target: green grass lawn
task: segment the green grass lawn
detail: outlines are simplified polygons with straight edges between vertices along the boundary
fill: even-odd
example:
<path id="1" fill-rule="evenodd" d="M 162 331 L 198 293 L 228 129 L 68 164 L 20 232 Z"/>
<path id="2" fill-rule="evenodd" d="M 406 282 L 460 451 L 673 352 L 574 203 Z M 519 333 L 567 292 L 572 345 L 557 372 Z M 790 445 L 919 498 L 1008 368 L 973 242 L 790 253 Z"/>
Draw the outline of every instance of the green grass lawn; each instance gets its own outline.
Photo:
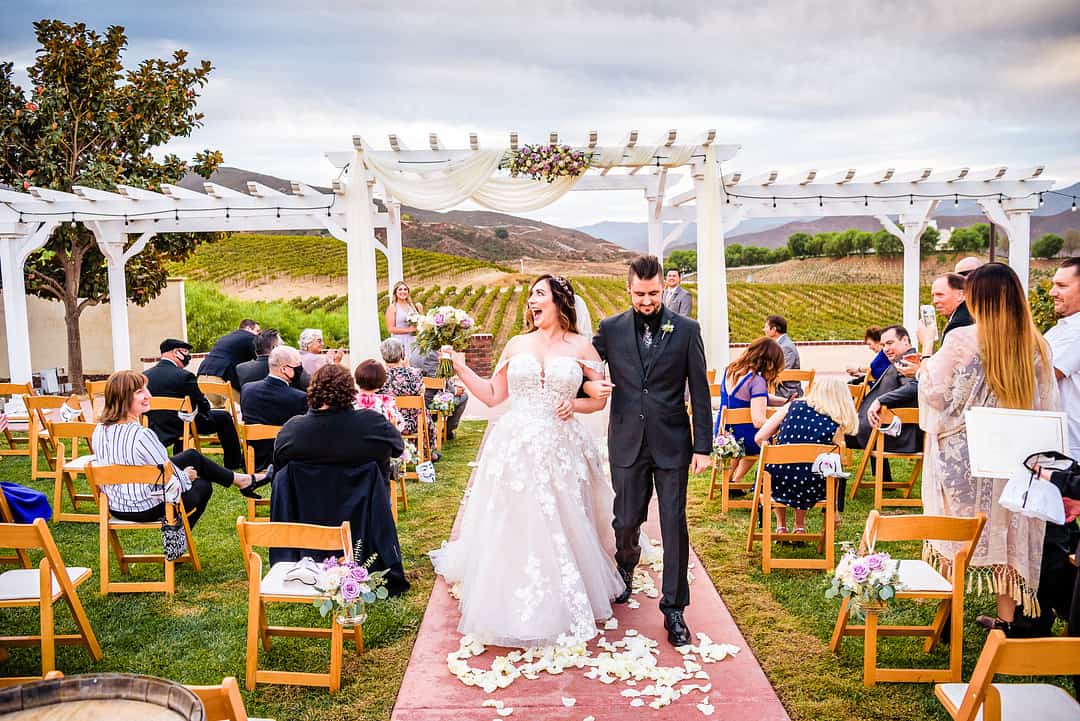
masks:
<path id="1" fill-rule="evenodd" d="M 825 577 L 821 572 L 778 570 L 767 576 L 761 574 L 759 556 L 744 552 L 749 511 L 737 510 L 722 518 L 719 500 L 707 501 L 708 477 L 692 478 L 688 508 L 692 542 L 710 576 L 793 719 L 887 719 L 891 721 L 945 719 L 930 684 L 881 684 L 869 690 L 862 686 L 862 640 L 848 637 L 838 658 L 827 649 L 839 602 L 824 599 Z M 80 594 L 106 657 L 95 665 L 82 647 L 58 647 L 57 664 L 66 674 L 118 670 L 152 674 L 191 684 L 217 683 L 226 674 L 244 678 L 246 614 L 246 584 L 235 531 L 235 519 L 246 509 L 240 494 L 219 488 L 194 533 L 205 566 L 201 574 L 179 566 L 176 595 L 170 599 L 161 594 L 98 596 L 96 525 L 67 523 L 51 526 L 66 563 L 95 569 Z M 485 426 L 479 422 L 466 422 L 438 465 L 438 482 L 431 486 L 409 483 L 410 509 L 401 515 L 399 534 L 412 589 L 405 597 L 375 606 L 364 628 L 367 651 L 358 657 L 347 641 L 342 690 L 333 696 L 320 689 L 265 685 L 244 694 L 249 714 L 280 719 L 389 719 L 433 582 L 433 573 L 424 554 L 448 536 Z M 317 671 L 327 668 L 329 654 L 326 642 L 280 638 L 260 659 L 262 666 Z M 883 665 L 945 665 L 944 649 L 925 656 L 918 640 L 885 639 L 878 644 Z M 977 613 L 993 613 L 991 597 L 969 597 L 965 621 L 964 678 L 969 677 L 987 634 L 973 622 Z M 866 489 L 844 511 L 839 539 L 857 541 L 873 499 Z M 9 660 L 0 664 L 0 675 L 38 674 L 40 657 L 34 649 L 13 649 Z M 36 613 L 6 609 L 0 615 L 4 634 L 37 633 Z M 299 606 L 271 613 L 271 623 L 319 623 L 316 609 Z M 26 483 L 28 462 L 7 458 L 0 462 L 0 478 Z M 908 603 L 888 618 L 901 622 L 930 619 L 932 608 Z M 58 605 L 58 632 L 71 632 L 73 624 L 66 609 Z M 892 551 L 918 557 L 918 544 L 901 544 Z M 51 494 L 51 482 L 39 481 L 31 485 Z M 903 462 L 893 465 L 898 479 L 909 469 Z M 809 554 L 810 550 L 783 548 L 779 554 Z M 147 533 L 147 548 L 158 538 Z M 693 605 L 687 614 L 693 630 Z M 810 515 L 811 529 L 821 521 Z"/>

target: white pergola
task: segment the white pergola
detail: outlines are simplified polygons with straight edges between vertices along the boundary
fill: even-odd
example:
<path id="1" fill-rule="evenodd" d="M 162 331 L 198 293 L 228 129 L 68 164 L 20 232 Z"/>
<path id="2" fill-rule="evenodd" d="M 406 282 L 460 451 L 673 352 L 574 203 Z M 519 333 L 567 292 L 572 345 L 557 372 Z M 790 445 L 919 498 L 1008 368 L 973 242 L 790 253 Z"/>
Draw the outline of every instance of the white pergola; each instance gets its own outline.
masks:
<path id="1" fill-rule="evenodd" d="M 1010 262 L 1025 281 L 1028 274 L 1029 214 L 1038 204 L 1035 194 L 1048 190 L 1054 182 L 1041 178 L 1042 166 L 1015 174 L 1006 170 L 897 173 L 891 170 L 859 178 L 854 170 L 819 180 L 815 171 L 790 182 L 778 182 L 776 171 L 748 181 L 740 172 L 724 177 L 719 168 L 736 154 L 740 146 L 718 144 L 713 129 L 681 144 L 674 129 L 654 143 L 639 144 L 636 130 L 614 145 L 600 145 L 595 130 L 576 148 L 591 153 L 591 167 L 582 177 L 549 183 L 509 178 L 501 170 L 508 152 L 519 148 L 518 134 L 510 133 L 508 144 L 481 148 L 476 134 L 470 134 L 468 147 L 445 148 L 435 133 L 429 135 L 426 149 L 411 150 L 395 135 L 389 135 L 389 149 L 376 149 L 354 135 L 351 151 L 326 153 L 330 162 L 343 171 L 327 194 L 295 182 L 289 195 L 249 181 L 246 194 L 205 182 L 205 194 L 166 184 L 158 192 L 120 185 L 115 192 L 79 187 L 70 193 L 31 187 L 27 193 L 0 188 L 0 256 L 11 380 L 29 381 L 31 365 L 23 267 L 29 254 L 43 246 L 60 222 L 82 222 L 92 231 L 108 263 L 110 298 L 126 298 L 125 265 L 156 233 L 324 229 L 347 245 L 349 331 L 353 362 L 377 355 L 379 341 L 375 250 L 387 255 L 389 282 L 402 279 L 401 204 L 441 211 L 467 200 L 510 213 L 548 206 L 568 191 L 642 191 L 646 206 L 650 252 L 658 255 L 681 235 L 690 221 L 697 222 L 698 312 L 710 367 L 727 364 L 729 339 L 723 235 L 745 218 L 871 215 L 905 242 L 905 324 L 917 318 L 919 238 L 938 202 L 948 198 L 976 198 L 986 215 L 1010 236 Z M 110 303 L 114 368 L 130 367 L 127 303 Z M 693 189 L 666 198 L 683 177 L 671 170 L 689 165 Z M 375 229 L 386 228 L 386 244 L 376 240 Z M 681 224 L 664 237 L 663 222 Z M 375 203 L 376 195 L 383 201 L 384 212 Z M 557 132 L 546 140 L 559 143 Z"/>

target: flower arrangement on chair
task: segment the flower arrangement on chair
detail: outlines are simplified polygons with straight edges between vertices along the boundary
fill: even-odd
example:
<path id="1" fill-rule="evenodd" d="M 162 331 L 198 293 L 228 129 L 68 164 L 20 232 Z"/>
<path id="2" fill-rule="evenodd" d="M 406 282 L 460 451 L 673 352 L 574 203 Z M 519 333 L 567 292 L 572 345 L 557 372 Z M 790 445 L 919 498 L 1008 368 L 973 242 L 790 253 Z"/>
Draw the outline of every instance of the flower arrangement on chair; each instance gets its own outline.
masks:
<path id="1" fill-rule="evenodd" d="M 464 351 L 468 345 L 469 339 L 476 331 L 474 319 L 465 311 L 451 306 L 441 306 L 430 309 L 425 315 L 410 314 L 408 321 L 416 326 L 416 344 L 419 351 L 425 355 L 449 346 L 458 351 Z M 449 358 L 444 356 L 440 360 L 436 377 L 447 378 L 453 375 L 452 363 Z"/>
<path id="2" fill-rule="evenodd" d="M 746 453 L 744 444 L 742 440 L 736 437 L 730 428 L 723 428 L 714 438 L 712 456 L 715 460 L 719 460 L 724 468 L 729 466 L 732 460 L 744 457 Z"/>
<path id="3" fill-rule="evenodd" d="M 844 544 L 844 553 L 837 565 L 825 595 L 829 599 L 840 597 L 849 599 L 849 615 L 860 620 L 865 618 L 867 607 L 884 612 L 888 603 L 902 587 L 899 578 L 898 565 L 892 562 L 889 554 L 884 552 L 858 553 L 851 544 Z"/>
<path id="4" fill-rule="evenodd" d="M 417 463 L 419 459 L 418 456 L 418 451 L 415 444 L 410 440 L 404 440 L 404 450 L 400 456 L 396 458 L 391 458 L 391 462 L 397 470 L 398 477 L 404 474 L 408 465 Z"/>
<path id="5" fill-rule="evenodd" d="M 373 554 L 361 563 L 363 541 L 358 541 L 354 549 L 353 557 L 342 561 L 333 556 L 320 563 L 315 587 L 323 594 L 313 601 L 322 618 L 333 612 L 338 623 L 344 626 L 358 626 L 367 618 L 366 605 L 388 598 L 385 579 L 386 570 L 371 572 L 370 567 L 378 556 Z"/>
<path id="6" fill-rule="evenodd" d="M 562 177 L 577 177 L 584 173 L 589 166 L 589 156 L 584 152 L 576 150 L 566 145 L 548 144 L 550 145 L 526 145 L 511 154 L 509 168 L 512 176 L 527 175 L 536 180 L 542 180 L 550 183 Z"/>
<path id="7" fill-rule="evenodd" d="M 458 403 L 457 397 L 451 391 L 440 391 L 433 396 L 429 404 L 429 408 L 436 411 L 444 413 L 451 413 L 457 407 Z"/>

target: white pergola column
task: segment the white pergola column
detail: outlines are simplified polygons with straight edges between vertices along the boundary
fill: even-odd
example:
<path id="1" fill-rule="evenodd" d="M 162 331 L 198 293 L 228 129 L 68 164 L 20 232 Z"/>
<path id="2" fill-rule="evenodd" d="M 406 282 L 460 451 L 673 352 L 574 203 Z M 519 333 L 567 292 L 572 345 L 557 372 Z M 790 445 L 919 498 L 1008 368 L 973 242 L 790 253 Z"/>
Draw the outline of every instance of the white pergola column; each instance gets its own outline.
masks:
<path id="1" fill-rule="evenodd" d="M 362 361 L 368 358 L 377 358 L 380 339 L 378 320 L 378 292 L 374 256 L 375 248 L 372 188 L 375 180 L 369 178 L 364 168 L 361 140 L 357 135 L 354 139 L 354 158 L 349 167 L 345 196 L 345 230 L 347 249 L 349 329 L 350 337 L 350 363 L 353 369 Z"/>
<path id="2" fill-rule="evenodd" d="M 48 240 L 58 224 L 51 222 L 37 223 L 11 223 L 0 227 L 0 279 L 3 285 L 3 297 L 10 382 L 21 383 L 31 382 L 32 377 L 32 364 L 24 272 L 24 264 L 30 253 L 42 247 Z"/>
<path id="3" fill-rule="evenodd" d="M 94 233 L 97 243 L 107 262 L 107 269 L 114 370 L 131 370 L 131 357 L 126 287 L 126 262 L 143 250 L 154 233 L 149 231 L 142 233 L 135 243 L 126 251 L 124 247 L 127 241 L 125 227 L 120 221 L 90 221 L 85 224 Z"/>
<path id="4" fill-rule="evenodd" d="M 697 226 L 698 296 L 698 317 L 704 341 L 707 366 L 720 370 L 728 366 L 730 353 L 730 340 L 727 295 L 726 262 L 724 247 L 723 205 L 720 201 L 716 155 L 711 145 L 706 148 L 704 164 L 694 167 L 694 184 L 696 195 Z"/>
<path id="5" fill-rule="evenodd" d="M 1037 200 L 1033 198 L 1021 198 L 1014 200 L 1008 200 L 1002 203 L 992 199 L 980 199 L 978 203 L 989 220 L 1000 227 L 1009 238 L 1009 265 L 1017 274 L 1026 293 L 1029 286 L 1030 264 L 1030 215 L 1037 206 Z"/>
<path id="6" fill-rule="evenodd" d="M 662 199 L 655 196 L 647 196 L 647 213 L 648 253 L 658 257 L 663 263 L 664 242 L 663 244 L 662 224 L 659 215 L 662 204 Z"/>
<path id="7" fill-rule="evenodd" d="M 890 217 L 883 215 L 876 217 L 887 231 L 902 241 L 904 250 L 903 285 L 903 325 L 910 333 L 914 333 L 919 319 L 920 277 L 921 250 L 920 239 L 928 224 L 931 215 L 936 207 L 936 203 L 928 203 L 920 211 L 902 214 L 899 219 L 903 227 L 899 227 Z"/>
<path id="8" fill-rule="evenodd" d="M 403 280 L 403 252 L 401 222 L 401 202 L 388 197 L 385 202 L 388 217 L 387 232 L 388 289 L 393 287 L 395 283 Z"/>

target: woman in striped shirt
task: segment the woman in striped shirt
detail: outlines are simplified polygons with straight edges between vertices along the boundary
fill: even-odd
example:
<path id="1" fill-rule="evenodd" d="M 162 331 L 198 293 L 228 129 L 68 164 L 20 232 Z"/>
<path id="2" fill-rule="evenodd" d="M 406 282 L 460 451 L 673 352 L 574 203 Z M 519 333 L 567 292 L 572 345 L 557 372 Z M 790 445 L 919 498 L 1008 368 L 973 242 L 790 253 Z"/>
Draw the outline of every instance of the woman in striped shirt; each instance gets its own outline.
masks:
<path id="1" fill-rule="evenodd" d="M 164 446 L 153 431 L 140 425 L 140 416 L 149 410 L 151 396 L 145 375 L 136 371 L 122 370 L 110 375 L 105 390 L 105 404 L 101 419 L 94 431 L 92 439 L 96 465 L 160 465 L 171 461 L 173 468 L 172 477 L 164 479 L 165 499 L 161 494 L 161 486 L 154 484 L 124 484 L 103 486 L 102 490 L 108 498 L 110 511 L 117 519 L 141 522 L 158 520 L 164 516 L 164 502 L 182 499 L 186 510 L 190 513 L 189 522 L 193 526 L 204 511 L 212 493 L 211 482 L 245 489 L 264 477 L 263 473 L 252 475 L 234 473 L 213 462 L 194 449 L 186 450 L 170 458 Z"/>

